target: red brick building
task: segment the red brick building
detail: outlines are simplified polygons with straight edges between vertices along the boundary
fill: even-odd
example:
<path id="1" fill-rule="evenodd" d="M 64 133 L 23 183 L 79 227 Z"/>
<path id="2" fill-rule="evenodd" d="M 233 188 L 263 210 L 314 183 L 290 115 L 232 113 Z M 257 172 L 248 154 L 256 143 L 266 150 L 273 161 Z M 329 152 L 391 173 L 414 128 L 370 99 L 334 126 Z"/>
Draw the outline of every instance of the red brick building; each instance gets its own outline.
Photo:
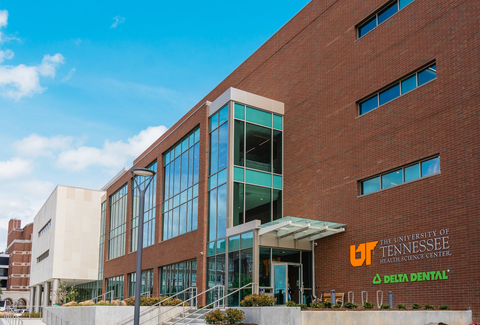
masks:
<path id="1" fill-rule="evenodd" d="M 176 292 L 194 285 L 200 291 L 223 283 L 232 291 L 241 284 L 255 282 L 282 301 L 308 302 L 323 292 L 354 292 L 358 304 L 361 291 L 367 291 L 373 303 L 376 290 L 393 291 L 394 303 L 448 305 L 452 309 L 472 309 L 477 320 L 480 316 L 480 264 L 478 238 L 480 234 L 480 139 L 478 2 L 464 1 L 340 1 L 333 2 L 313 0 L 248 59 L 197 104 L 134 162 L 134 167 L 149 167 L 158 172 L 146 203 L 142 283 L 154 295 Z M 115 290 L 117 296 L 128 297 L 135 279 L 137 209 L 131 173 L 126 173 L 109 186 L 104 207 L 104 290 Z M 286 297 L 286 285 L 285 280 L 295 290 L 291 297 Z M 236 304 L 241 297 L 235 297 L 229 303 Z"/>

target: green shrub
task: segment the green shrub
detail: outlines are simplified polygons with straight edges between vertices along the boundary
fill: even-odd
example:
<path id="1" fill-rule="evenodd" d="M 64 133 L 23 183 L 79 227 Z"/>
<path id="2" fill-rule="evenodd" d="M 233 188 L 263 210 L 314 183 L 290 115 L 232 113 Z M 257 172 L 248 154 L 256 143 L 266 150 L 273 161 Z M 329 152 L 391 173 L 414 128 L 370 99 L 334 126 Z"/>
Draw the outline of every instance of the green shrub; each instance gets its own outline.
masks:
<path id="1" fill-rule="evenodd" d="M 343 307 L 339 304 L 334 304 L 332 307 L 337 309 Z"/>
<path id="2" fill-rule="evenodd" d="M 449 306 L 445 305 L 440 305 L 439 308 L 441 310 L 448 310 L 449 308 Z"/>
<path id="3" fill-rule="evenodd" d="M 297 307 L 300 307 L 302 310 L 307 309 L 308 306 L 305 304 L 298 304 Z"/>
<path id="4" fill-rule="evenodd" d="M 407 308 L 408 307 L 404 304 L 398 304 L 397 307 L 397 309 L 406 310 Z"/>
<path id="5" fill-rule="evenodd" d="M 29 318 L 27 317 L 34 318 L 39 318 L 41 317 L 41 313 L 31 312 L 33 313 L 26 312 L 24 313 L 23 313 L 21 317 L 23 318 L 24 317 Z"/>
<path id="6" fill-rule="evenodd" d="M 412 309 L 421 309 L 422 307 L 422 305 L 415 303 L 412 304 Z"/>
<path id="7" fill-rule="evenodd" d="M 293 301 L 288 301 L 286 304 L 287 307 L 296 307 L 296 303 Z"/>
<path id="8" fill-rule="evenodd" d="M 245 312 L 241 310 L 230 308 L 228 309 L 226 309 L 225 313 L 226 323 L 229 324 L 241 324 L 245 317 Z"/>
<path id="9" fill-rule="evenodd" d="M 111 303 L 103 301 L 100 301 L 95 304 L 97 306 L 113 306 Z"/>
<path id="10" fill-rule="evenodd" d="M 324 301 L 323 303 L 323 307 L 326 308 L 332 308 L 333 304 L 331 301 Z"/>
<path id="11" fill-rule="evenodd" d="M 425 306 L 425 310 L 433 310 L 436 308 L 432 305 L 430 305 L 426 304 Z"/>
<path id="12" fill-rule="evenodd" d="M 156 304 L 169 298 L 165 297 L 140 297 L 140 306 L 151 306 Z M 127 304 L 127 306 L 134 306 L 135 304 L 135 297 L 131 297 L 125 300 L 125 301 Z"/>
<path id="13" fill-rule="evenodd" d="M 240 302 L 241 306 L 246 307 L 250 307 L 269 306 L 274 306 L 276 300 L 277 299 L 269 295 L 261 294 L 251 294 L 249 295 L 248 295 Z"/>
<path id="14" fill-rule="evenodd" d="M 383 306 L 382 304 L 380 308 L 383 309 L 389 309 L 392 307 L 388 304 L 383 304 Z"/>
<path id="15" fill-rule="evenodd" d="M 199 305 L 198 304 L 197 309 L 201 309 L 204 308 L 204 305 Z"/>
<path id="16" fill-rule="evenodd" d="M 363 308 L 366 309 L 370 309 L 374 308 L 374 304 L 370 302 L 368 302 L 368 301 L 364 303 Z"/>
<path id="17" fill-rule="evenodd" d="M 213 304 L 208 306 L 204 309 L 213 309 L 214 305 L 213 307 Z"/>
<path id="18" fill-rule="evenodd" d="M 220 324 L 224 322 L 226 318 L 225 314 L 223 313 L 218 309 L 215 310 L 206 314 L 205 315 L 205 321 L 209 324 Z"/>
<path id="19" fill-rule="evenodd" d="M 322 305 L 320 303 L 316 302 L 312 302 L 310 305 L 310 308 L 322 308 Z"/>
<path id="20" fill-rule="evenodd" d="M 358 305 L 351 302 L 347 302 L 346 304 L 345 302 L 345 308 L 351 309 L 356 308 L 358 308 Z"/>

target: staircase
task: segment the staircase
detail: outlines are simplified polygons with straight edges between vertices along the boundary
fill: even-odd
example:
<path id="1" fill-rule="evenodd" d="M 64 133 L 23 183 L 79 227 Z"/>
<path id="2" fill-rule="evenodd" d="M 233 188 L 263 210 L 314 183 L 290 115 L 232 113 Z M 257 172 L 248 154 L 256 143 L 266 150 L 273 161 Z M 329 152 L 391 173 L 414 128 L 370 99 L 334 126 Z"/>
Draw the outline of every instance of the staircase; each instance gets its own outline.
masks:
<path id="1" fill-rule="evenodd" d="M 195 308 L 191 308 L 188 312 L 180 314 L 173 318 L 165 322 L 163 322 L 163 325 L 173 325 L 174 323 L 178 324 L 182 324 L 187 323 L 190 325 L 205 325 L 206 323 L 205 318 L 205 314 L 209 313 L 209 312 L 213 311 L 212 309 L 198 310 L 198 312 Z"/>

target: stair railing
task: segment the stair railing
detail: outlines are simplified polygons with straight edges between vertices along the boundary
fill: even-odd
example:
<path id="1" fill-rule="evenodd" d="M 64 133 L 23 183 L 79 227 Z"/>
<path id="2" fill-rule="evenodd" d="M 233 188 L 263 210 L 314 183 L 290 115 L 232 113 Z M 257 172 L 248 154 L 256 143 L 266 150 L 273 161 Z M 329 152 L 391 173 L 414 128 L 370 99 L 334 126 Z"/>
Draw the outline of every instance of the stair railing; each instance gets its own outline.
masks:
<path id="1" fill-rule="evenodd" d="M 165 299 L 151 306 L 147 309 L 141 312 L 140 315 L 145 314 L 146 314 L 151 311 L 151 310 L 161 306 L 161 304 L 182 294 L 189 293 L 192 297 L 194 292 L 196 292 L 197 288 L 195 287 L 190 287 L 177 293 L 171 296 L 169 296 Z M 117 323 L 117 325 L 126 324 L 131 320 L 133 320 L 134 316 L 135 315 L 133 315 Z M 160 315 L 158 315 L 150 319 L 152 319 L 156 317 Z"/>
<path id="2" fill-rule="evenodd" d="M 257 283 L 250 283 L 238 289 L 214 301 L 200 309 L 198 309 L 194 312 L 189 315 L 190 316 L 191 316 L 199 312 L 204 310 L 208 307 L 212 305 L 217 307 L 217 303 L 222 302 L 224 307 L 224 302 L 227 297 L 236 293 L 246 288 L 251 286 L 252 290 L 253 293 L 254 291 L 254 287 L 259 284 Z M 188 324 L 198 319 L 204 315 L 205 314 L 202 314 L 192 319 L 187 322 L 185 322 L 186 317 L 185 314 L 183 318 L 172 323 L 170 324 L 173 325 L 183 321 L 182 325 L 183 324 Z M 157 325 L 164 322 L 164 321 L 157 323 Z"/>
<path id="3" fill-rule="evenodd" d="M 15 313 L 13 309 L 9 306 L 8 305 L 5 309 L 5 318 L 10 325 L 23 325 L 23 320 L 20 319 Z"/>
<path id="4" fill-rule="evenodd" d="M 43 312 L 42 321 L 47 325 L 53 325 L 51 324 L 60 325 L 70 325 L 70 322 L 47 309 L 48 308 L 43 308 Z"/>
<path id="5" fill-rule="evenodd" d="M 91 299 L 94 303 L 97 303 L 98 302 L 98 298 L 103 297 L 105 296 L 105 300 L 107 299 L 107 295 L 110 294 L 110 303 L 112 299 L 113 301 L 113 298 L 114 290 L 110 290 L 112 291 L 109 291 L 103 294 L 98 296 Z"/>

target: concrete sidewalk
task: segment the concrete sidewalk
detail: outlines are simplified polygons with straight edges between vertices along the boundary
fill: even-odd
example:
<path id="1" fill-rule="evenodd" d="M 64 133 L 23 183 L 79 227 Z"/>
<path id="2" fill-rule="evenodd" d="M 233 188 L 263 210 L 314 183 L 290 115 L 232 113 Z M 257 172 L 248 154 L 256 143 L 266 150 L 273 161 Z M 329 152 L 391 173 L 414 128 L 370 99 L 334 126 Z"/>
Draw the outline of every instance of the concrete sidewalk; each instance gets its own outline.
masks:
<path id="1" fill-rule="evenodd" d="M 27 318 L 19 318 L 23 321 L 23 325 L 45 325 L 45 323 L 39 318 L 36 319 L 32 318 L 31 319 Z M 0 320 L 0 324 L 3 325 L 9 325 L 8 321 L 2 318 Z"/>

